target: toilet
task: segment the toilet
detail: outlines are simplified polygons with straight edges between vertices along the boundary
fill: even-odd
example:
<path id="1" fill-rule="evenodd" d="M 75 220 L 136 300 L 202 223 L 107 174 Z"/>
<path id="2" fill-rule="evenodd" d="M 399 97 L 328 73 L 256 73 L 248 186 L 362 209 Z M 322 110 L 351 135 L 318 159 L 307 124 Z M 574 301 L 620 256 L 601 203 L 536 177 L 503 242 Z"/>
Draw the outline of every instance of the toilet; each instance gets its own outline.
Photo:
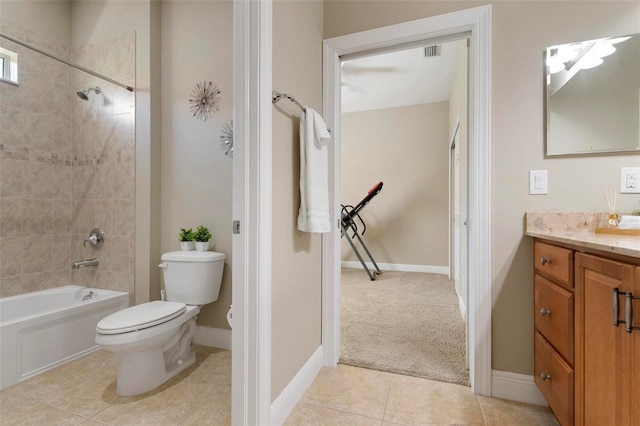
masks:
<path id="1" fill-rule="evenodd" d="M 137 395 L 146 392 L 160 385 L 195 362 L 195 355 L 190 349 L 192 337 L 196 329 L 196 319 L 201 307 L 218 299 L 226 256 L 222 253 L 206 251 L 177 251 L 162 254 L 160 266 L 163 272 L 166 300 L 143 303 L 108 315 L 97 324 L 95 342 L 108 351 L 116 353 L 118 357 L 116 394 L 124 396 Z"/>

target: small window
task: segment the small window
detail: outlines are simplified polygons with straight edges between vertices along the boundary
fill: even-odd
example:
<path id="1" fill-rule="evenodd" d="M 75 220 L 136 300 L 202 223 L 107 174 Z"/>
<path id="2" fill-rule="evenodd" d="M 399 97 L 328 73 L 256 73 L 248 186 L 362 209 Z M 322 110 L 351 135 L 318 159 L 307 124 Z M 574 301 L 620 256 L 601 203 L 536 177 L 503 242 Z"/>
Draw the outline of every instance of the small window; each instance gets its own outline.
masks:
<path id="1" fill-rule="evenodd" d="M 18 84 L 18 54 L 14 52 L 4 48 L 0 47 L 0 80 L 8 83 Z"/>

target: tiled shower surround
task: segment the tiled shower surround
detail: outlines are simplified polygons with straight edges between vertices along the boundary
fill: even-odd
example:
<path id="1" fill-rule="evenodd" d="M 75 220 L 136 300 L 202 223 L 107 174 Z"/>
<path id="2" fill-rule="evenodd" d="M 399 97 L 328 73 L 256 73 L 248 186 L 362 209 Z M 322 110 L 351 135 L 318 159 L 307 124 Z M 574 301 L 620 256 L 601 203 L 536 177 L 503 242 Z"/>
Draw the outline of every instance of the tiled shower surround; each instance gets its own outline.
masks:
<path id="1" fill-rule="evenodd" d="M 134 283 L 135 95 L 119 87 L 1 38 L 0 45 L 18 53 L 20 86 L 0 82 L 0 296 L 4 297 L 69 284 L 73 284 L 127 291 L 133 301 Z M 2 19 L 0 27 L 3 32 L 43 50 L 134 87 L 135 65 L 135 33 L 129 33 L 72 50 L 65 46 L 57 45 L 18 25 Z M 83 248 L 83 241 L 94 227 L 102 228 L 106 236 L 104 247 L 98 250 L 89 245 Z M 71 266 L 74 261 L 94 257 L 99 258 L 99 266 L 72 271 Z M 102 90 L 102 94 L 89 93 L 89 101 L 82 101 L 75 92 L 98 85 Z"/>

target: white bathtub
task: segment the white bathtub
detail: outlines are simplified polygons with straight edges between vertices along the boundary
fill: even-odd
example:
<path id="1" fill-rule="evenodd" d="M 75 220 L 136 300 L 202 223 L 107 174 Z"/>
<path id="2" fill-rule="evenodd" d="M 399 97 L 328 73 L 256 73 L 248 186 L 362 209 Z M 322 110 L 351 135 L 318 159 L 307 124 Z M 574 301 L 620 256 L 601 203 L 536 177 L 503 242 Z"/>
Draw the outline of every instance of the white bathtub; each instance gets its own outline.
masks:
<path id="1" fill-rule="evenodd" d="M 99 349 L 94 340 L 96 325 L 105 316 L 128 306 L 128 293 L 70 285 L 57 288 L 8 297 L 0 299 L 0 390 L 4 388 Z M 91 292 L 92 296 L 86 300 L 81 300 Z"/>

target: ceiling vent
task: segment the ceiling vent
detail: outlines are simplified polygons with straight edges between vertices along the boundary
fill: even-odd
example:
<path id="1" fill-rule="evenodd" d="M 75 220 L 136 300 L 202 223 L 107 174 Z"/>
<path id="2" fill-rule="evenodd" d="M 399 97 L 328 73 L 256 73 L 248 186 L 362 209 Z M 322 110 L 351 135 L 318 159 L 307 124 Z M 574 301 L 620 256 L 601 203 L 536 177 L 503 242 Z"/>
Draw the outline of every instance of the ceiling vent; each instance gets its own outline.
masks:
<path id="1" fill-rule="evenodd" d="M 441 45 L 439 44 L 435 44 L 437 45 L 432 45 L 424 47 L 424 57 L 427 58 L 441 56 Z"/>

